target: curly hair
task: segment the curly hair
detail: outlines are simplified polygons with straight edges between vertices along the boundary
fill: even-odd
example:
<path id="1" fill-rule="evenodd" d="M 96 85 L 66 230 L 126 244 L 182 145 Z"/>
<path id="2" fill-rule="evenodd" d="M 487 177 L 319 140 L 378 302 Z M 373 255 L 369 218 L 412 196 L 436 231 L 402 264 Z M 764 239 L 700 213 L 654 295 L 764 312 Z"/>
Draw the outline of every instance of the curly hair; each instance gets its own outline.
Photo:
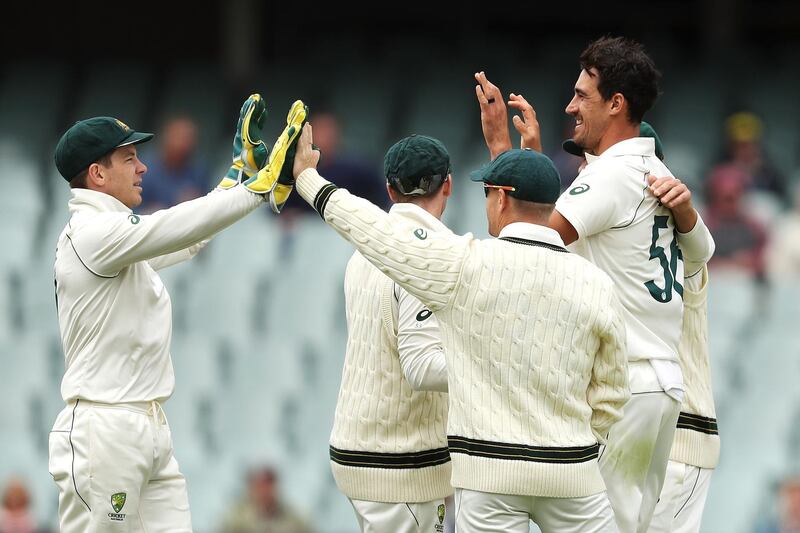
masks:
<path id="1" fill-rule="evenodd" d="M 580 56 L 580 67 L 588 72 L 593 68 L 598 71 L 598 89 L 603 99 L 607 101 L 616 93 L 622 93 L 628 104 L 628 119 L 634 123 L 640 123 L 644 115 L 654 105 L 659 93 L 658 85 L 661 75 L 641 44 L 633 40 L 620 37 L 604 36 L 589 44 Z"/>

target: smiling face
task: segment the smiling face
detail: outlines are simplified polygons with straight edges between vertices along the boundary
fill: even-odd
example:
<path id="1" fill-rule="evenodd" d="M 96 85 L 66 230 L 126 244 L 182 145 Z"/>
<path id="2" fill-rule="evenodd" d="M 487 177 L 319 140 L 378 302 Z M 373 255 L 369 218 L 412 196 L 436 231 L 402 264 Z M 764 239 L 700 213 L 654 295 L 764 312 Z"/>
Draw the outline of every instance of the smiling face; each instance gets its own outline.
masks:
<path id="1" fill-rule="evenodd" d="M 93 163 L 98 166 L 95 171 L 99 178 L 97 189 L 114 197 L 132 210 L 142 203 L 142 177 L 148 168 L 138 159 L 136 147 L 132 145 L 115 149 L 111 154 L 109 167 L 99 163 Z"/>
<path id="2" fill-rule="evenodd" d="M 613 102 L 613 98 L 608 101 L 604 100 L 598 89 L 599 77 L 597 70 L 593 68 L 588 71 L 582 70 L 574 88 L 574 96 L 566 108 L 566 113 L 576 119 L 573 135 L 574 141 L 586 151 L 596 155 L 596 150 L 611 121 L 611 113 Z"/>

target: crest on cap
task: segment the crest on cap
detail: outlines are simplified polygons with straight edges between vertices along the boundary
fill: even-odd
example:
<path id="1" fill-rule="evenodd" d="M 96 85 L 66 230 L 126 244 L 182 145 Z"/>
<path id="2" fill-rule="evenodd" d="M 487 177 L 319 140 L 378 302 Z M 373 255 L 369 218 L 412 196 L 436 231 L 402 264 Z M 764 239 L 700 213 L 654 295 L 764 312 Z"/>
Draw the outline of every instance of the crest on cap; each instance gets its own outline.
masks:
<path id="1" fill-rule="evenodd" d="M 114 119 L 119 126 L 126 132 L 130 130 L 130 127 L 120 120 L 118 119 Z"/>

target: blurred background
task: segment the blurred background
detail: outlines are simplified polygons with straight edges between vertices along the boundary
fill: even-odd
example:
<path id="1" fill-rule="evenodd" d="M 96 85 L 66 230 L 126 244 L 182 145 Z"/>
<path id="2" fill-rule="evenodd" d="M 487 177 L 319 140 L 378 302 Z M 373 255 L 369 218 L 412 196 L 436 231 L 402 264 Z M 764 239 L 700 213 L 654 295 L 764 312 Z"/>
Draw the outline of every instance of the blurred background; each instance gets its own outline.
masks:
<path id="1" fill-rule="evenodd" d="M 455 191 L 444 220 L 456 231 L 486 236 L 483 192 L 466 177 L 486 161 L 472 74 L 481 69 L 505 92 L 521 93 L 536 107 L 546 151 L 557 161 L 565 188 L 575 176 L 576 160 L 559 149 L 571 125 L 564 112 L 579 71 L 577 57 L 589 41 L 608 32 L 642 40 L 664 75 L 660 100 L 645 118 L 661 134 L 670 170 L 689 183 L 718 244 L 711 275 L 709 313 L 713 379 L 722 446 L 721 464 L 714 474 L 703 525 L 705 533 L 800 532 L 800 186 L 800 97 L 800 3 L 788 0 L 730 0 L 582 3 L 532 2 L 528 5 L 441 5 L 428 2 L 354 6 L 332 3 L 319 5 L 235 0 L 227 2 L 117 4 L 67 1 L 51 5 L 5 5 L 0 42 L 0 504 L 0 532 L 56 530 L 57 492 L 47 470 L 47 434 L 63 403 L 58 392 L 64 365 L 53 296 L 54 244 L 67 219 L 68 187 L 53 166 L 53 150 L 61 133 L 77 119 L 112 114 L 139 131 L 157 131 L 156 139 L 143 147 L 145 202 L 138 212 L 150 212 L 205 193 L 229 167 L 231 142 L 241 102 L 252 92 L 260 92 L 268 102 L 267 143 L 278 135 L 292 100 L 302 97 L 310 106 L 316 141 L 323 149 L 322 174 L 379 204 L 387 203 L 381 171 L 383 151 L 396 140 L 413 132 L 439 137 L 451 151 Z M 187 478 L 196 531 L 356 532 L 352 508 L 336 488 L 329 470 L 327 444 L 338 388 L 346 336 L 341 282 L 351 249 L 295 197 L 279 218 L 263 208 L 220 235 L 193 261 L 162 271 L 174 308 L 173 357 L 178 387 L 165 408 L 171 423 L 177 458 Z M 244 282 L 231 278 L 231 271 L 258 273 Z"/>

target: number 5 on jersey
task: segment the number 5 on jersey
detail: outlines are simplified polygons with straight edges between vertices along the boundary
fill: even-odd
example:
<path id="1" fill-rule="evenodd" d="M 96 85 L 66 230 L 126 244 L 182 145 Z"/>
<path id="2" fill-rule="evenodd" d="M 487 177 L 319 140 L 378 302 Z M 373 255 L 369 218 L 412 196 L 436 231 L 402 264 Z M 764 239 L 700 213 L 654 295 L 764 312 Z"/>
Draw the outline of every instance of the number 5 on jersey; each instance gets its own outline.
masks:
<path id="1" fill-rule="evenodd" d="M 655 280 L 650 280 L 644 284 L 647 288 L 654 299 L 661 303 L 666 303 L 671 301 L 673 296 L 673 289 L 681 298 L 683 295 L 683 287 L 677 278 L 677 272 L 678 260 L 682 260 L 682 254 L 677 244 L 676 239 L 674 234 L 669 246 L 670 252 L 670 257 L 667 257 L 665 249 L 657 244 L 660 229 L 667 229 L 669 216 L 655 216 L 652 232 L 652 241 L 650 249 L 650 259 L 658 259 L 663 270 L 664 278 L 664 288 L 659 287 Z"/>

